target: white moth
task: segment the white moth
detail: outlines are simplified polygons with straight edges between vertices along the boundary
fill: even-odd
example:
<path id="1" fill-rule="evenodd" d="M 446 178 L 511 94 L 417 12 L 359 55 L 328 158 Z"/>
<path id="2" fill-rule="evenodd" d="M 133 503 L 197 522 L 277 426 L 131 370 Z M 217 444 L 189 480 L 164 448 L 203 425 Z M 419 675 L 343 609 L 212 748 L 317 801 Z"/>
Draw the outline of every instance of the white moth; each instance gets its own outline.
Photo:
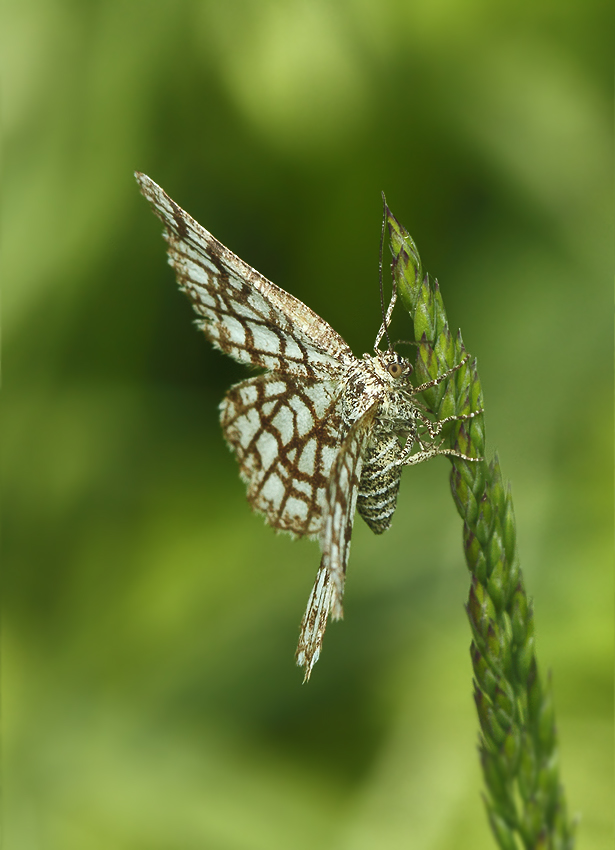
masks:
<path id="1" fill-rule="evenodd" d="M 395 301 L 395 291 L 376 339 L 373 354 L 357 359 L 342 338 L 328 324 L 303 303 L 262 276 L 215 239 L 145 174 L 135 173 L 141 191 L 164 224 L 170 263 L 200 318 L 197 324 L 215 346 L 241 363 L 263 368 L 265 372 L 231 387 L 220 406 L 223 434 L 237 457 L 250 504 L 277 530 L 318 538 L 323 556 L 302 622 L 296 658 L 308 680 L 319 655 L 329 613 L 335 619 L 342 617 L 342 600 L 355 508 L 376 534 L 389 528 L 396 504 L 402 468 L 443 454 L 476 461 L 451 449 L 442 448 L 438 439 L 445 422 L 472 418 L 476 413 L 431 421 L 415 396 L 445 379 L 467 359 L 434 380 L 416 387 L 410 382 L 411 364 L 394 351 L 378 349 L 389 323 Z"/>

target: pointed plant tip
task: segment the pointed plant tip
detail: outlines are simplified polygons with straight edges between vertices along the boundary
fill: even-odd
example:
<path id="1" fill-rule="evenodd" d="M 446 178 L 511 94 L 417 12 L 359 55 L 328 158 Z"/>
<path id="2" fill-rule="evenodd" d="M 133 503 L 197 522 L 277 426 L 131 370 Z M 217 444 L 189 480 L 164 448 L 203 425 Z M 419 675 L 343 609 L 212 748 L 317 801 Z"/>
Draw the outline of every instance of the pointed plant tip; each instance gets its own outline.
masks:
<path id="1" fill-rule="evenodd" d="M 391 213 L 386 201 L 386 197 L 384 191 L 381 191 L 381 194 L 383 206 L 383 232 L 386 224 L 390 225 Z"/>
<path id="2" fill-rule="evenodd" d="M 403 229 L 396 217 L 388 206 L 385 201 L 387 213 L 387 217 L 389 221 L 389 224 L 393 223 L 399 230 L 403 237 Z M 384 198 L 384 191 L 383 194 L 383 200 Z"/>

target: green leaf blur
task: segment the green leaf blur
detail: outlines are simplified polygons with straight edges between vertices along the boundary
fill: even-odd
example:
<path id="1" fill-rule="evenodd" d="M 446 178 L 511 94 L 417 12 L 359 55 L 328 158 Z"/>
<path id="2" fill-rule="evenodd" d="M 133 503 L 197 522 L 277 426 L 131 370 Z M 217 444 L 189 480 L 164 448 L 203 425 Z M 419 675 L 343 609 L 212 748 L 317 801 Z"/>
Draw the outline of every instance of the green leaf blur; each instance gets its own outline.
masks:
<path id="1" fill-rule="evenodd" d="M 4 598 L 3 663 L 6 846 L 14 850 L 280 850 L 317 846 L 326 850 L 486 850 L 495 846 L 483 809 L 465 603 L 469 582 L 445 458 L 405 472 L 393 529 L 380 539 L 356 520 L 342 624 L 328 627 L 322 658 L 305 688 L 293 660 L 299 624 L 319 561 L 317 545 L 276 536 L 251 510 L 217 423 L 217 403 L 243 370 L 212 349 L 192 325 L 192 312 L 166 264 L 161 228 L 137 190 L 131 173 L 144 170 L 229 248 L 328 320 L 358 354 L 370 350 L 381 320 L 378 281 L 381 191 L 419 247 L 425 270 L 439 279 L 451 323 L 479 361 L 489 439 L 513 488 L 518 542 L 534 613 L 541 670 L 552 669 L 561 763 L 570 814 L 582 813 L 577 846 L 603 850 L 612 844 L 612 335 L 610 275 L 611 9 L 599 0 L 521 3 L 325 0 L 159 0 L 6 0 L 1 31 L 3 75 Z M 398 309 L 393 334 L 409 336 L 407 313 Z"/>

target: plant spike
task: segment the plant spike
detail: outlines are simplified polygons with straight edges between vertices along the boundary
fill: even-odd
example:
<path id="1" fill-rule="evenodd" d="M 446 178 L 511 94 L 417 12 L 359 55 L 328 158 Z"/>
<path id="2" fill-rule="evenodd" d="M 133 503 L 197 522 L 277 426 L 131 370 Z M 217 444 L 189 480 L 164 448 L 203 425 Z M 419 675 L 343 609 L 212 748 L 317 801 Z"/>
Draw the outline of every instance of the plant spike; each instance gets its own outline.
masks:
<path id="1" fill-rule="evenodd" d="M 472 634 L 470 651 L 474 675 L 474 694 L 480 726 L 479 751 L 486 789 L 485 804 L 496 843 L 504 850 L 573 850 L 575 833 L 567 817 L 564 793 L 559 776 L 557 741 L 550 680 L 545 685 L 540 677 L 536 659 L 532 607 L 527 597 L 516 550 L 515 523 L 510 486 L 504 484 L 497 454 L 492 461 L 469 462 L 453 456 L 450 478 L 453 499 L 464 522 L 463 539 L 466 561 L 472 577 L 466 609 Z M 466 354 L 460 334 L 452 336 L 438 284 L 423 273 L 420 257 L 414 241 L 386 206 L 393 262 L 392 271 L 399 296 L 411 317 L 418 346 L 415 369 L 417 382 L 426 382 L 450 368 Z M 476 413 L 472 419 L 451 422 L 447 429 L 448 446 L 465 455 L 484 457 L 485 433 L 482 394 L 475 358 L 462 365 L 449 379 L 422 393 L 429 411 L 439 419 Z"/>

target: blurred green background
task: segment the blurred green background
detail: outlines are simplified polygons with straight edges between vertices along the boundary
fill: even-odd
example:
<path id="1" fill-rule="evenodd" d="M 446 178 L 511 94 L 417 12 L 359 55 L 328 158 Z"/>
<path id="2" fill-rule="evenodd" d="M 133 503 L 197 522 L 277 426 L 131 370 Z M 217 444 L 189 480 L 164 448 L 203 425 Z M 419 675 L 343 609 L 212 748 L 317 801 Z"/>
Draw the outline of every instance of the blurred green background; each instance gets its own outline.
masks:
<path id="1" fill-rule="evenodd" d="M 379 539 L 357 520 L 347 587 L 345 623 L 330 625 L 321 658 L 307 687 L 293 661 L 298 628 L 320 557 L 316 544 L 276 536 L 251 510 L 217 423 L 217 403 L 243 370 L 213 350 L 192 325 L 192 312 L 166 264 L 160 225 L 139 194 L 131 172 L 144 170 L 231 249 L 326 318 L 359 355 L 371 348 L 380 321 L 377 273 L 382 191 L 419 246 L 425 268 L 440 280 L 450 319 L 478 360 L 485 394 L 488 443 L 512 482 L 523 568 L 535 606 L 539 662 L 553 674 L 563 776 L 572 813 L 582 813 L 578 847 L 601 850 L 612 842 L 612 526 L 611 119 L 612 6 L 601 0 L 379 0 L 178 0 L 6 0 L 0 37 L 4 83 L 3 290 L 4 378 L 3 502 L 5 574 L 4 655 L 5 842 L 9 850 L 276 850 L 280 848 L 475 850 L 494 847 L 483 813 L 465 603 L 469 586 L 445 458 L 405 472 L 394 528 Z"/>

